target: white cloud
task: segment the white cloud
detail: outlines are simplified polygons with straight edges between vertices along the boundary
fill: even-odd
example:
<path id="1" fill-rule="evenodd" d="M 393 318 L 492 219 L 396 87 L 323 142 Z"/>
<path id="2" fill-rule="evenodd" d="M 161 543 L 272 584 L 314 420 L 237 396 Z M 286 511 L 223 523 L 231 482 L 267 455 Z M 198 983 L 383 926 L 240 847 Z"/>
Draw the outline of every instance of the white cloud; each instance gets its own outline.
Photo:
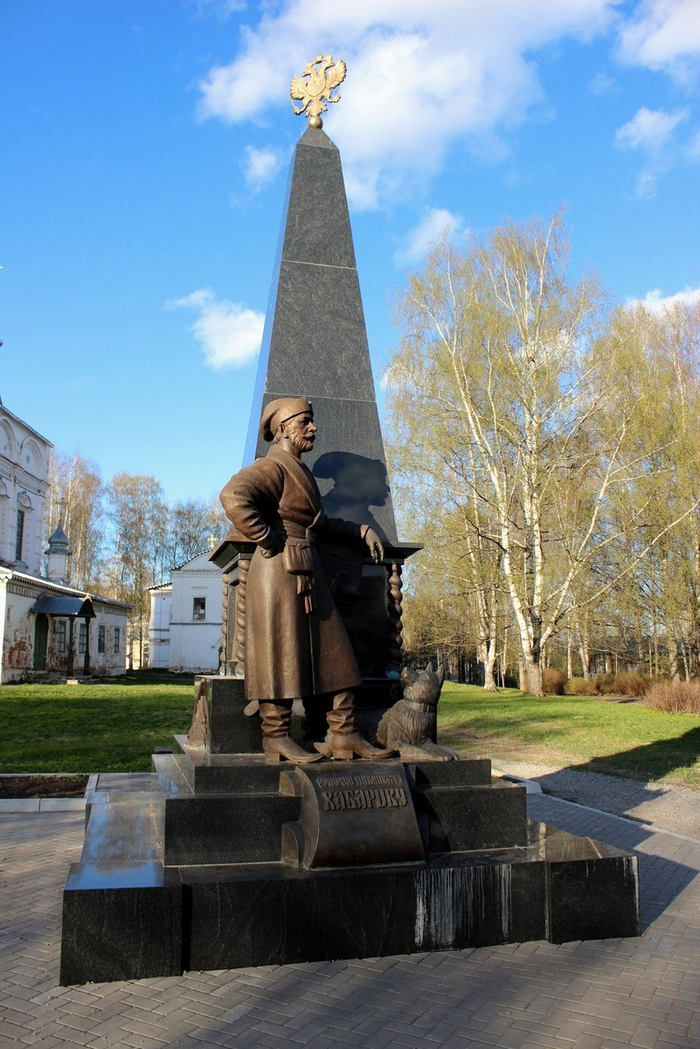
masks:
<path id="1" fill-rule="evenodd" d="M 647 155 L 647 163 L 639 173 L 636 182 L 636 194 L 638 198 L 648 200 L 655 196 L 659 179 L 672 165 L 677 153 L 673 140 L 676 128 L 688 118 L 688 110 L 684 109 L 673 112 L 668 112 L 641 107 L 630 121 L 617 130 L 614 143 L 619 147 L 639 150 Z"/>
<path id="2" fill-rule="evenodd" d="M 694 78 L 700 69 L 700 12 L 698 0 L 644 0 L 637 8 L 631 20 L 620 31 L 619 56 L 623 62 L 669 73 L 674 78 L 683 82 Z"/>
<path id="3" fill-rule="evenodd" d="M 259 149 L 253 146 L 246 146 L 245 151 L 246 162 L 244 166 L 246 183 L 249 188 L 255 192 L 274 179 L 281 166 L 281 158 L 277 151 L 271 148 Z"/>
<path id="4" fill-rule="evenodd" d="M 626 305 L 633 306 L 641 305 L 656 315 L 661 315 L 676 305 L 691 306 L 700 305 L 700 288 L 687 288 L 683 291 L 669 296 L 664 296 L 660 290 L 656 289 L 649 292 L 641 299 L 629 299 Z"/>
<path id="5" fill-rule="evenodd" d="M 651 153 L 657 153 L 663 150 L 669 143 L 677 126 L 688 118 L 688 109 L 678 110 L 672 113 L 661 110 L 651 110 L 645 107 L 641 107 L 630 121 L 618 129 L 615 138 L 616 145 L 625 148 L 641 149 Z"/>
<path id="6" fill-rule="evenodd" d="M 289 82 L 309 57 L 317 53 L 319 40 L 349 66 L 341 104 L 329 114 L 328 129 L 342 150 L 348 193 L 356 206 L 371 208 L 427 178 L 441 167 L 449 148 L 458 142 L 477 152 L 503 152 L 502 132 L 521 123 L 544 98 L 533 55 L 537 49 L 569 37 L 586 40 L 611 25 L 617 0 L 433 0 L 428 4 L 398 0 L 353 0 L 353 4 L 329 0 L 286 0 L 264 9 L 257 27 L 246 29 L 239 54 L 229 65 L 212 68 L 201 84 L 200 117 L 236 122 L 258 118 L 266 108 L 288 106 Z"/>
<path id="7" fill-rule="evenodd" d="M 400 266 L 412 265 L 420 261 L 427 253 L 441 238 L 445 234 L 458 234 L 466 232 L 464 221 L 461 217 L 444 209 L 432 208 L 423 217 L 413 229 L 406 234 L 403 246 L 395 252 L 393 258 L 395 263 Z"/>
<path id="8" fill-rule="evenodd" d="M 202 347 L 207 365 L 216 371 L 245 365 L 258 353 L 262 338 L 265 315 L 226 300 L 217 301 L 212 288 L 204 288 L 178 299 L 168 300 L 165 305 L 167 309 L 188 308 L 195 310 L 200 314 L 190 329 Z"/>

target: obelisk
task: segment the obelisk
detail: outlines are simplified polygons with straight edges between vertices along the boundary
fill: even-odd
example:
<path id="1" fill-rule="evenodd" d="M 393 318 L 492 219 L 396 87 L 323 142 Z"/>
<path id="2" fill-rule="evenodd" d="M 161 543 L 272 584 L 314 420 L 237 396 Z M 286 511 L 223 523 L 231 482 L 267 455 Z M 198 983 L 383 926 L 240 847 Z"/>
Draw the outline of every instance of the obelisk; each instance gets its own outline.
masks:
<path id="1" fill-rule="evenodd" d="M 292 83 L 291 96 L 305 103 L 294 110 L 309 117 L 309 126 L 297 144 L 291 169 L 251 412 L 244 465 L 268 451 L 258 431 L 263 404 L 282 396 L 306 396 L 311 399 L 319 432 L 315 448 L 306 461 L 317 477 L 327 514 L 374 525 L 384 540 L 397 542 L 395 519 L 386 477 L 386 463 L 375 394 L 365 322 L 340 155 L 338 149 L 322 129 L 321 113 L 340 98 L 331 94 L 345 76 L 345 64 L 319 54 Z"/>

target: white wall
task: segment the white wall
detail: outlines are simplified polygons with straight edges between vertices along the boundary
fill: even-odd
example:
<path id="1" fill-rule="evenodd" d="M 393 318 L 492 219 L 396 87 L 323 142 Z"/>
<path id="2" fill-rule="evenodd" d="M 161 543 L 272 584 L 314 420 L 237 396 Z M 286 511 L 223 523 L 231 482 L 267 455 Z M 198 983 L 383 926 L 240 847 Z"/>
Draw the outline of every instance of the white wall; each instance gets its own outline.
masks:
<path id="1" fill-rule="evenodd" d="M 172 603 L 172 586 L 153 588 L 150 593 L 151 603 L 151 616 L 149 626 L 149 667 L 153 669 L 168 669 L 170 664 L 170 627 Z"/>
<path id="2" fill-rule="evenodd" d="M 49 456 L 52 444 L 0 405 L 0 559 L 29 573 L 39 575 L 41 568 L 44 508 L 48 487 Z M 24 534 L 21 560 L 16 560 L 17 508 L 24 509 Z"/>
<path id="3" fill-rule="evenodd" d="M 151 668 L 168 666 L 173 672 L 217 673 L 219 668 L 219 650 L 221 641 L 222 581 L 221 571 L 209 561 L 209 552 L 198 555 L 172 572 L 170 597 L 169 644 L 164 642 L 168 590 L 157 588 L 151 591 L 151 623 L 149 631 L 150 651 L 150 664 Z M 200 618 L 199 611 L 204 602 L 204 615 Z M 168 664 L 162 662 L 167 648 Z"/>

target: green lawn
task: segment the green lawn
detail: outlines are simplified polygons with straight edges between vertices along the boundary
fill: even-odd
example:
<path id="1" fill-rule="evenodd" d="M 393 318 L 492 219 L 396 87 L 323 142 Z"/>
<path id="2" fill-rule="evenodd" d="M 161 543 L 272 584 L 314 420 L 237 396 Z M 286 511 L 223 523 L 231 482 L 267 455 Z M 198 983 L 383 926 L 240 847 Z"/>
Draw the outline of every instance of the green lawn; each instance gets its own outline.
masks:
<path id="1" fill-rule="evenodd" d="M 446 683 L 440 704 L 439 739 L 471 755 L 584 768 L 595 771 L 657 779 L 700 789 L 700 717 L 665 714 L 635 704 L 610 702 L 586 697 L 548 697 L 539 700 L 510 688 L 493 695 L 476 687 Z M 0 712 L 2 728 L 0 772 L 81 772 L 149 770 L 153 748 L 170 745 L 173 733 L 187 732 L 194 700 L 193 684 L 157 683 L 74 686 L 0 686 Z"/>
<path id="2" fill-rule="evenodd" d="M 475 755 L 535 763 L 569 765 L 599 772 L 655 779 L 700 789 L 700 718 L 696 715 L 668 714 L 631 703 L 619 703 L 586 697 L 547 697 L 538 700 L 515 689 L 505 689 L 495 695 L 476 687 L 446 683 L 443 689 L 439 711 L 439 740 Z"/>
<path id="3" fill-rule="evenodd" d="M 13 685 L 0 687 L 0 723 L 2 727 L 2 740 L 0 744 L 0 772 L 114 772 L 150 770 L 153 747 L 170 745 L 173 733 L 187 732 L 194 702 L 193 684 L 152 684 L 60 685 Z"/>

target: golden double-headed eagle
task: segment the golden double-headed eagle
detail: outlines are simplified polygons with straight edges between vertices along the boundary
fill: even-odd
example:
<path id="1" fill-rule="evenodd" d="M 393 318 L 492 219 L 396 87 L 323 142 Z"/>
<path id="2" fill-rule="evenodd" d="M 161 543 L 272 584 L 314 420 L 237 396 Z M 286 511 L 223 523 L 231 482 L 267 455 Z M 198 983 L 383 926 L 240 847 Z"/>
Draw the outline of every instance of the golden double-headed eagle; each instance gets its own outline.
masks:
<path id="1" fill-rule="evenodd" d="M 319 55 L 307 63 L 301 76 L 296 76 L 291 80 L 290 97 L 293 103 L 297 100 L 302 102 L 302 106 L 292 105 L 297 116 L 305 112 L 311 126 L 322 127 L 321 113 L 327 111 L 328 107 L 327 103 L 337 103 L 341 96 L 331 97 L 331 92 L 342 83 L 346 75 L 346 64 L 341 60 L 334 64 L 333 55 Z"/>

